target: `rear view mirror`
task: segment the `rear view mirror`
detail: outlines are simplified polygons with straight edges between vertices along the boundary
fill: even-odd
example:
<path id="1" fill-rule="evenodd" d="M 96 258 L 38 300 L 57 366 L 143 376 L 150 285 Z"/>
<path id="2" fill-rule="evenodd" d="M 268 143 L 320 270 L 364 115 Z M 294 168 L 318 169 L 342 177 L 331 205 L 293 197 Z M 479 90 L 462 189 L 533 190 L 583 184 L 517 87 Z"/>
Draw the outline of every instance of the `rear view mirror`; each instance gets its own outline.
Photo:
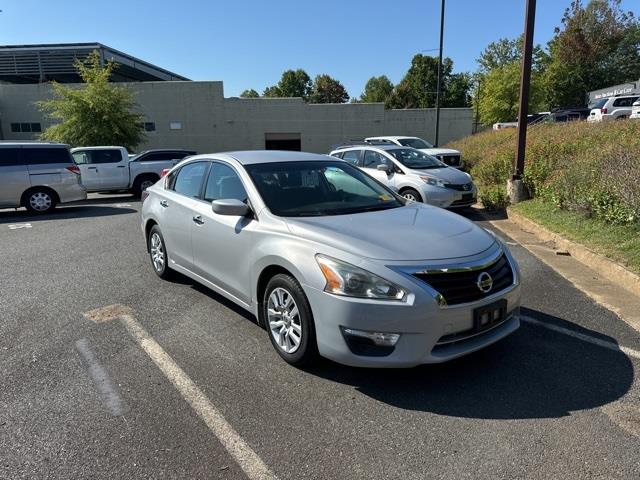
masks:
<path id="1" fill-rule="evenodd" d="M 249 212 L 249 208 L 247 204 L 239 200 L 235 199 L 219 199 L 212 202 L 212 208 L 213 212 L 219 215 L 234 216 L 246 216 Z"/>

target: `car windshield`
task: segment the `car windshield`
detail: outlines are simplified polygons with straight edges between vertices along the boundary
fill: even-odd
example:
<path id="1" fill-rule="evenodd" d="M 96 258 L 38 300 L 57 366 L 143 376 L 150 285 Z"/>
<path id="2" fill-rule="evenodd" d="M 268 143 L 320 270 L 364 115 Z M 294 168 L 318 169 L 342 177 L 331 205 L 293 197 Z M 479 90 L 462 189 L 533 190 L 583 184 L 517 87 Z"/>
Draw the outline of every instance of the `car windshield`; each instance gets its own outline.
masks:
<path id="1" fill-rule="evenodd" d="M 419 138 L 405 138 L 403 139 L 398 139 L 398 142 L 403 146 L 408 146 L 408 147 L 420 149 L 433 148 L 433 146 L 427 142 Z"/>
<path id="2" fill-rule="evenodd" d="M 407 148 L 403 149 L 395 149 L 387 150 L 387 152 L 395 158 L 403 165 L 411 169 L 426 169 L 445 168 L 448 166 L 441 162 L 436 158 L 418 150 L 411 148 Z"/>
<path id="3" fill-rule="evenodd" d="M 276 215 L 286 217 L 326 216 L 348 214 L 396 208 L 405 204 L 388 189 L 358 169 L 342 161 L 294 161 L 246 165 L 246 169 L 267 206 Z"/>

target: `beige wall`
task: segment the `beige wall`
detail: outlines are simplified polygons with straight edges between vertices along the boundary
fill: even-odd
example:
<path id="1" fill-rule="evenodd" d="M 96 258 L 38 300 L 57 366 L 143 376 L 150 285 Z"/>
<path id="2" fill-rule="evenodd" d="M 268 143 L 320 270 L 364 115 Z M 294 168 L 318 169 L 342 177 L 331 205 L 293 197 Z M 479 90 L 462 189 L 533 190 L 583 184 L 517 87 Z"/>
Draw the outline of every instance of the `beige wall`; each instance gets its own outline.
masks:
<path id="1" fill-rule="evenodd" d="M 184 147 L 203 152 L 265 148 L 265 135 L 284 133 L 300 134 L 303 150 L 314 152 L 327 152 L 331 145 L 344 141 L 378 135 L 413 135 L 433 141 L 435 114 L 434 109 L 396 110 L 385 110 L 383 104 L 307 104 L 298 98 L 276 99 L 254 99 L 224 98 L 222 82 L 147 82 L 129 84 L 145 117 L 156 125 L 156 132 L 148 132 L 145 144 L 137 148 Z M 2 136 L 5 140 L 31 139 L 34 135 L 10 132 L 10 122 L 41 122 L 43 129 L 51 123 L 35 107 L 34 102 L 51 96 L 50 85 L 18 85 L 0 84 L 0 117 Z M 472 134 L 473 117 L 471 108 L 441 109 L 440 144 Z M 182 130 L 170 130 L 170 122 L 181 122 Z"/>

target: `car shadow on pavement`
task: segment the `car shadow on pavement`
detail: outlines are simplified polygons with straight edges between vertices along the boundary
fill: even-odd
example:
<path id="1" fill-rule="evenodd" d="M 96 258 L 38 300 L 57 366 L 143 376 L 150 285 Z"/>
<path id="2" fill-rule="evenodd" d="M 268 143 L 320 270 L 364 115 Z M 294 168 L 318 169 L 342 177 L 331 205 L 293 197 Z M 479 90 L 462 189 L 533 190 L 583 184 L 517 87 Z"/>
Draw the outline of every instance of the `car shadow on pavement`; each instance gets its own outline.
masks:
<path id="1" fill-rule="evenodd" d="M 136 213 L 137 210 L 125 206 L 121 207 L 102 205 L 79 204 L 57 208 L 52 213 L 39 215 L 30 213 L 24 209 L 0 211 L 0 224 L 27 223 L 35 223 L 40 221 L 63 220 L 77 218 L 86 218 L 108 216 Z"/>
<path id="2" fill-rule="evenodd" d="M 588 343 L 580 339 L 523 321 L 521 328 L 509 337 L 481 351 L 447 363 L 423 366 L 410 369 L 359 369 L 340 366 L 327 361 L 307 371 L 320 377 L 352 386 L 361 393 L 386 404 L 404 409 L 429 412 L 454 417 L 492 419 L 523 419 L 564 417 L 575 411 L 599 407 L 620 399 L 632 386 L 634 375 L 633 365 L 627 356 L 621 352 Z M 615 340 L 561 319 L 523 307 L 522 314 L 541 322 L 546 322 L 616 344 Z"/>
<path id="3" fill-rule="evenodd" d="M 467 208 L 459 210 L 454 210 L 454 212 L 459 214 L 472 221 L 485 221 L 504 220 L 508 218 L 506 210 L 496 210 L 494 211 L 483 208 Z"/>

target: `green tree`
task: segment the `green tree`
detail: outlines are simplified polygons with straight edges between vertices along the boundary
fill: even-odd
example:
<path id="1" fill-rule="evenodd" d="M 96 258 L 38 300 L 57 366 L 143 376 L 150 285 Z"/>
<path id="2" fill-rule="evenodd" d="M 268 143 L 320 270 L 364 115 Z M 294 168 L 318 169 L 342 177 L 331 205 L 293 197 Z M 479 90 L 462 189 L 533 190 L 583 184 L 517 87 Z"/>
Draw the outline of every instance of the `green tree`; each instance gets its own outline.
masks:
<path id="1" fill-rule="evenodd" d="M 481 122 L 487 126 L 496 122 L 516 120 L 518 114 L 520 79 L 520 61 L 513 61 L 500 67 L 494 68 L 488 73 L 482 75 L 480 82 L 480 92 L 478 104 L 478 108 Z M 531 81 L 529 111 L 539 111 L 543 109 L 545 104 L 545 95 L 542 76 L 541 72 L 533 71 Z"/>
<path id="2" fill-rule="evenodd" d="M 132 150 L 145 139 L 142 125 L 143 115 L 135 111 L 136 106 L 131 93 L 126 87 L 117 86 L 110 82 L 110 77 L 116 65 L 111 61 L 102 66 L 98 52 L 93 52 L 84 62 L 77 60 L 75 66 L 84 84 L 81 88 L 66 86 L 53 82 L 53 99 L 37 102 L 37 106 L 49 117 L 58 122 L 44 131 L 40 138 L 44 140 L 62 142 L 73 146 L 120 145 Z"/>
<path id="3" fill-rule="evenodd" d="M 245 89 L 240 95 L 241 98 L 257 98 L 259 97 L 259 93 L 256 90 L 252 89 Z"/>
<path id="4" fill-rule="evenodd" d="M 524 35 L 520 35 L 520 37 L 512 39 L 506 38 L 502 38 L 495 42 L 490 43 L 483 51 L 477 61 L 480 66 L 480 74 L 487 73 L 496 68 L 499 68 L 516 61 L 520 61 L 524 39 Z M 533 56 L 532 69 L 539 71 L 544 68 L 548 61 L 548 56 L 540 45 L 535 45 L 533 51 Z"/>
<path id="5" fill-rule="evenodd" d="M 585 5 L 579 0 L 574 0 L 564 13 L 560 27 L 556 28 L 555 35 L 549 43 L 550 62 L 545 77 L 549 103 L 554 107 L 584 105 L 587 91 L 594 90 L 640 78 L 640 24 L 632 12 L 624 12 L 621 8 L 620 0 L 591 0 Z"/>
<path id="6" fill-rule="evenodd" d="M 309 99 L 310 102 L 315 103 L 344 103 L 349 100 L 349 96 L 343 85 L 337 80 L 325 74 L 323 74 L 315 77 Z"/>
<path id="7" fill-rule="evenodd" d="M 388 102 L 392 108 L 429 108 L 435 106 L 437 82 L 438 59 L 427 55 L 417 54 L 413 58 L 409 69 L 401 81 L 395 88 Z M 443 59 L 443 68 L 442 73 L 443 79 L 450 75 L 454 64 L 450 58 Z"/>
<path id="8" fill-rule="evenodd" d="M 473 82 L 471 74 L 467 73 L 450 74 L 449 77 L 445 79 L 444 91 L 441 106 L 453 108 L 460 107 L 467 107 L 471 105 L 471 99 L 470 94 Z"/>
<path id="9" fill-rule="evenodd" d="M 375 103 L 382 102 L 386 102 L 393 90 L 394 86 L 387 76 L 383 75 L 378 77 L 371 77 L 364 86 L 364 91 L 360 97 L 361 102 Z"/>
<path id="10" fill-rule="evenodd" d="M 283 73 L 281 78 L 277 85 L 268 87 L 264 91 L 263 95 L 267 97 L 302 97 L 305 101 L 308 99 L 311 92 L 312 84 L 311 79 L 307 73 L 301 69 L 294 70 L 288 70 Z"/>

